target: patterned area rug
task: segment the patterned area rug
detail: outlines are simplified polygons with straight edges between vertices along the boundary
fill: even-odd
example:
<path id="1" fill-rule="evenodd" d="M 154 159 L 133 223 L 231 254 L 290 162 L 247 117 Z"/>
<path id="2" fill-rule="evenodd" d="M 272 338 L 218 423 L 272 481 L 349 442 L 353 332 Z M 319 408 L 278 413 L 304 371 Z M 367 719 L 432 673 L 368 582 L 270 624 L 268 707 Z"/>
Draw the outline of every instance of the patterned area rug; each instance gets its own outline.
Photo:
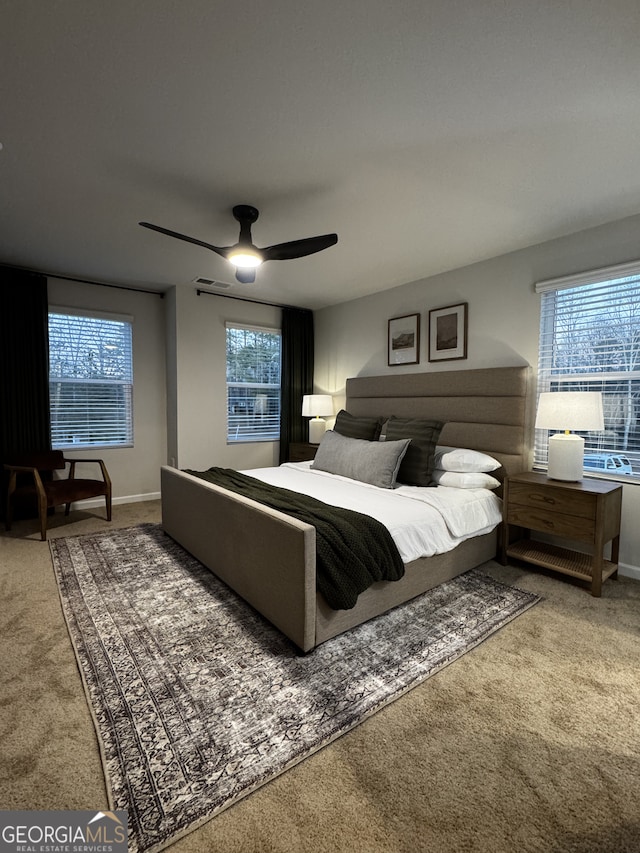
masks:
<path id="1" fill-rule="evenodd" d="M 160 850 L 360 723 L 367 717 L 469 650 L 538 601 L 537 596 L 503 585 L 474 570 L 368 623 L 326 643 L 304 657 L 289 641 L 154 524 L 144 524 L 137 527 L 92 535 L 49 540 L 63 608 L 99 736 L 112 809 L 128 809 L 131 853 Z"/>

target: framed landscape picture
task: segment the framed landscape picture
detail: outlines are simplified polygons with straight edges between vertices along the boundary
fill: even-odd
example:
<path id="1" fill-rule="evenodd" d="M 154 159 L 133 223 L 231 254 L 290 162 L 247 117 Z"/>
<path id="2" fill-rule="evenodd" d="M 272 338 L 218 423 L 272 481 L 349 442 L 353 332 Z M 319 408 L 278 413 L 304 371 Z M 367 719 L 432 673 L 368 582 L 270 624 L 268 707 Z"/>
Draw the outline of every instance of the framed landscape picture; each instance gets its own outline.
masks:
<path id="1" fill-rule="evenodd" d="M 429 311 L 429 333 L 428 360 L 432 362 L 467 358 L 467 314 L 468 302 Z"/>
<path id="2" fill-rule="evenodd" d="M 416 313 L 388 320 L 388 366 L 414 364 L 419 363 L 419 347 L 420 315 Z"/>

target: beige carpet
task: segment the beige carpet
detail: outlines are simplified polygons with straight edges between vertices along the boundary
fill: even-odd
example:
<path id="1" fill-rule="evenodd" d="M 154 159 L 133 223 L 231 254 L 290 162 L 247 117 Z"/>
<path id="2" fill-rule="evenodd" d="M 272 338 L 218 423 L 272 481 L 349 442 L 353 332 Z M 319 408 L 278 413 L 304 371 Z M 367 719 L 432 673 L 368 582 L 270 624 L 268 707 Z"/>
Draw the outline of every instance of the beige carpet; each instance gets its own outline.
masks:
<path id="1" fill-rule="evenodd" d="M 495 577 L 541 594 L 546 599 L 467 655 L 320 752 L 169 848 L 177 853 L 414 853 L 530 853 L 640 853 L 640 583 L 624 579 L 606 583 L 600 600 L 569 580 L 496 564 L 488 570 Z M 47 544 L 40 541 L 33 522 L 17 522 L 10 535 L 0 536 L 1 629 L 0 809 L 99 809 L 107 806 L 96 737 L 61 611 Z M 72 513 L 70 524 L 55 516 L 51 534 L 67 536 L 107 528 L 100 510 Z M 159 520 L 159 503 L 115 506 L 113 526 Z"/>

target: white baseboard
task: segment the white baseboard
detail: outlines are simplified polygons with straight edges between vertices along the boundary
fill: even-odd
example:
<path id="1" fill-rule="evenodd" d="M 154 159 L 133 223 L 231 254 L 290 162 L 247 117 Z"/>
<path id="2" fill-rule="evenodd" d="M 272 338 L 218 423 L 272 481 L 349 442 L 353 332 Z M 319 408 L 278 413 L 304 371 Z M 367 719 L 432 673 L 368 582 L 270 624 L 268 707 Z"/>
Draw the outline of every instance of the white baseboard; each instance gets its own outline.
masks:
<path id="1" fill-rule="evenodd" d="M 115 504 L 122 504 L 140 502 L 158 500 L 162 497 L 160 491 L 155 493 L 151 493 L 136 495 L 117 497 L 119 498 L 113 498 L 112 503 Z"/>
<path id="2" fill-rule="evenodd" d="M 633 579 L 640 580 L 640 568 L 620 563 L 619 566 L 619 575 L 625 576 Z"/>
<path id="3" fill-rule="evenodd" d="M 162 497 L 160 492 L 151 493 L 136 495 L 112 497 L 112 505 L 158 500 Z M 77 508 L 84 507 L 88 508 L 99 507 L 104 507 L 105 504 L 104 497 L 98 497 L 72 503 L 72 508 Z"/>

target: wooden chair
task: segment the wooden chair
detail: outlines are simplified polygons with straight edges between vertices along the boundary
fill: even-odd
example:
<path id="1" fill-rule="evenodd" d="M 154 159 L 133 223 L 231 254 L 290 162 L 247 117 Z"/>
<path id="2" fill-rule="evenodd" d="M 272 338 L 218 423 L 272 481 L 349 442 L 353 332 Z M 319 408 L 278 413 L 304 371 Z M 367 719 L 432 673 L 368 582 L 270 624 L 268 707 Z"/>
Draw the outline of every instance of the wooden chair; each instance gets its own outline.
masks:
<path id="1" fill-rule="evenodd" d="M 66 459 L 61 451 L 54 450 L 17 456 L 9 463 L 3 465 L 9 474 L 6 515 L 6 529 L 11 530 L 13 515 L 13 502 L 17 499 L 36 499 L 42 540 L 46 540 L 47 521 L 48 509 L 65 504 L 65 517 L 69 514 L 71 502 L 101 496 L 105 496 L 107 521 L 111 521 L 112 509 L 112 487 L 110 478 L 103 460 L 99 459 Z M 100 466 L 102 479 L 75 478 L 75 465 L 81 463 L 95 463 Z M 56 479 L 52 472 L 66 469 L 67 463 L 70 467 L 67 477 Z"/>

